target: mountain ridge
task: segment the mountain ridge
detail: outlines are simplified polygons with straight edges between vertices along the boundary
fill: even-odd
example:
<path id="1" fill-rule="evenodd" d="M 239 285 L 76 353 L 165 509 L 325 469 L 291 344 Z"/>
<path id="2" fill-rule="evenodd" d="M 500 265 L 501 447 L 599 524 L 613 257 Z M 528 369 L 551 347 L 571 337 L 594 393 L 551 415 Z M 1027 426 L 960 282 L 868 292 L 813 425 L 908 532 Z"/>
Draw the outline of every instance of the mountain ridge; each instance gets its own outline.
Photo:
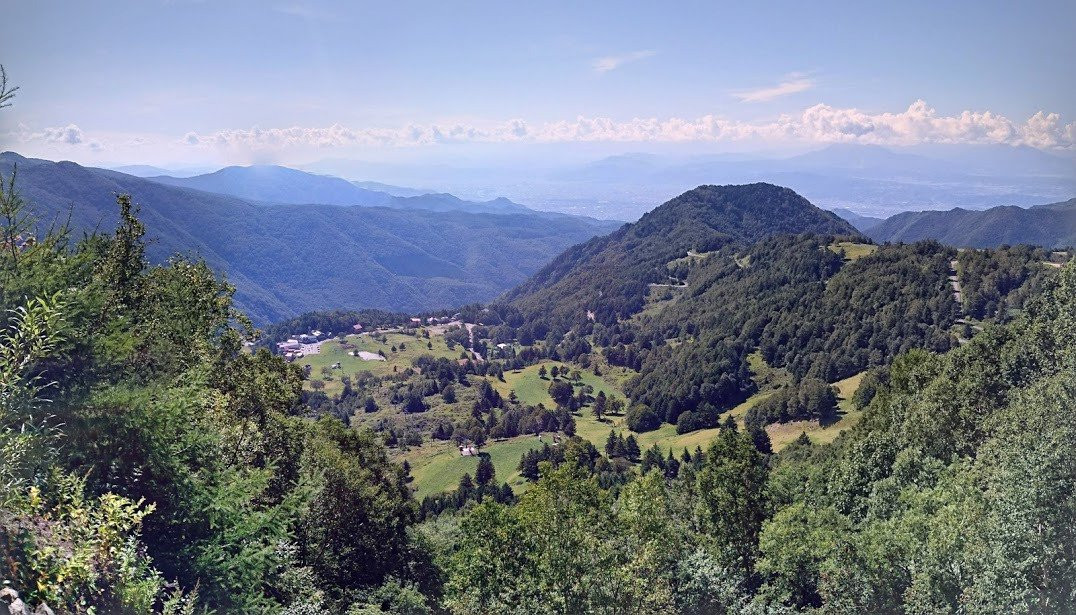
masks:
<path id="1" fill-rule="evenodd" d="M 197 254 L 237 286 L 236 303 L 261 324 L 314 310 L 353 307 L 414 311 L 450 307 L 492 299 L 525 279 L 564 248 L 610 230 L 615 224 L 559 214 L 543 215 L 524 212 L 494 215 L 463 212 L 321 205 L 268 205 L 235 197 L 159 183 L 113 171 L 83 167 L 72 162 L 53 162 L 0 153 L 0 172 L 6 176 L 18 164 L 17 186 L 43 226 L 69 216 L 74 232 L 112 229 L 119 220 L 114 195 L 128 192 L 140 208 L 152 242 L 147 253 L 154 263 L 164 262 L 174 254 Z"/>
<path id="2" fill-rule="evenodd" d="M 972 210 L 957 208 L 944 211 L 922 211 L 897 214 L 867 229 L 865 233 L 877 242 L 910 242 L 925 239 L 932 239 L 958 247 L 982 248 L 1021 244 L 1037 245 L 1050 248 L 1076 245 L 1076 198 L 1065 201 L 1024 208 L 1013 206 L 999 206 L 984 210 Z"/>

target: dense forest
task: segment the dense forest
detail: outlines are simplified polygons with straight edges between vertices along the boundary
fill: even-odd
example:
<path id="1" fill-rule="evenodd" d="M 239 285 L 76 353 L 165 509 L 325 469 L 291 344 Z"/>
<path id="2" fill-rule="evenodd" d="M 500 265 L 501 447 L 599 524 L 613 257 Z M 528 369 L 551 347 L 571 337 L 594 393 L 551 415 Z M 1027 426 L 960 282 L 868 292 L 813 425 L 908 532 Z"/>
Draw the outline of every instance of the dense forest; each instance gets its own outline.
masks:
<path id="1" fill-rule="evenodd" d="M 956 344 L 949 331 L 959 310 L 946 283 L 952 251 L 934 243 L 885 247 L 846 265 L 837 253 L 828 249 L 829 238 L 810 236 L 780 236 L 761 241 L 740 254 L 730 250 L 719 252 L 694 269 L 687 279 L 686 295 L 654 316 L 641 318 L 629 356 L 637 345 L 641 374 L 627 390 L 636 402 L 648 405 L 667 422 L 676 423 L 680 413 L 711 406 L 722 412 L 743 401 L 753 390 L 747 358 L 757 347 L 769 365 L 786 368 L 797 378 L 812 377 L 832 382 L 873 366 L 884 365 L 898 353 L 920 346 L 941 352 Z"/>
<path id="2" fill-rule="evenodd" d="M 469 612 L 589 612 L 780 613 L 814 609 L 824 612 L 1068 613 L 1076 602 L 1076 445 L 1076 268 L 1070 265 L 1009 326 L 992 326 L 964 346 L 941 355 L 917 349 L 897 357 L 872 399 L 864 422 L 829 447 L 815 446 L 805 437 L 775 456 L 756 449 L 749 435 L 728 427 L 702 455 L 679 465 L 675 476 L 652 470 L 613 495 L 576 464 L 566 463 L 547 473 L 512 508 L 486 501 L 464 518 L 448 584 L 448 604 Z"/>

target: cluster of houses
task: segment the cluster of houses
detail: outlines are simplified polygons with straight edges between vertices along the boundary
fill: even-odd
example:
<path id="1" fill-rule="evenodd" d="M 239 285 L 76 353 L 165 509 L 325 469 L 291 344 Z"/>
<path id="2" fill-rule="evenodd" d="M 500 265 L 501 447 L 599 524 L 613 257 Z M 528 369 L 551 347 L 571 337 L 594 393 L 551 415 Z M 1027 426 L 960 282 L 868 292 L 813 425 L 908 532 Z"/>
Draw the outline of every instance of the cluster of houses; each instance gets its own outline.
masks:
<path id="1" fill-rule="evenodd" d="M 283 342 L 277 343 L 277 347 L 287 361 L 293 361 L 304 356 L 302 349 L 304 345 L 315 343 L 329 336 L 319 330 L 314 330 L 309 333 L 305 333 L 293 336 Z"/>
<path id="2" fill-rule="evenodd" d="M 430 317 L 423 319 L 424 318 L 414 317 L 410 318 L 411 325 L 416 326 L 420 326 L 424 324 L 430 325 L 441 324 L 446 324 L 452 321 L 454 319 L 446 316 L 444 317 Z M 456 318 L 460 317 L 457 313 Z"/>

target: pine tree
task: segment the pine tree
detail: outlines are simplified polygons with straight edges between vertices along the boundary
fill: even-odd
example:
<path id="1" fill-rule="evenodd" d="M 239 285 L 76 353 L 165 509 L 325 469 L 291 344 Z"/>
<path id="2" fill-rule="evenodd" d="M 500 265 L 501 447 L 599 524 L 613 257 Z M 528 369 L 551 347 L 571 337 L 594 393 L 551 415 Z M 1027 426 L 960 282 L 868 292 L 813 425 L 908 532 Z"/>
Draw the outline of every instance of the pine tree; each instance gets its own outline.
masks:
<path id="1" fill-rule="evenodd" d="M 489 456 L 484 454 L 479 457 L 478 466 L 476 470 L 475 480 L 480 487 L 484 487 L 492 483 L 496 473 L 495 468 Z"/>
<path id="2" fill-rule="evenodd" d="M 617 435 L 614 430 L 610 430 L 608 437 L 605 444 L 605 451 L 607 456 L 611 458 L 616 456 L 618 441 Z"/>
<path id="3" fill-rule="evenodd" d="M 641 453 L 637 440 L 634 435 L 628 435 L 625 441 L 625 454 L 628 459 L 633 460 L 638 459 Z"/>

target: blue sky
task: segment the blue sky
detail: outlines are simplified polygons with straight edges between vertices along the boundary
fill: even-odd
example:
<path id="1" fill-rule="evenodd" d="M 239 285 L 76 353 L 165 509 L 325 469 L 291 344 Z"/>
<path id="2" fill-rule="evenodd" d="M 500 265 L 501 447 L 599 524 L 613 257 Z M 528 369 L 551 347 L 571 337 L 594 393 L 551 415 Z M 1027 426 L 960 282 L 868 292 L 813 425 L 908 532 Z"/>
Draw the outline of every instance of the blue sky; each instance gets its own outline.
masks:
<path id="1" fill-rule="evenodd" d="M 224 1 L 141 0 L 133 2 L 20 2 L 7 5 L 0 28 L 0 61 L 21 88 L 15 106 L 0 113 L 0 146 L 29 154 L 92 163 L 206 164 L 266 161 L 299 164 L 323 158 L 451 160 L 459 156 L 482 157 L 506 150 L 552 151 L 545 144 L 614 152 L 671 149 L 722 151 L 800 149 L 843 140 L 903 146 L 927 142 L 1026 144 L 1050 150 L 1072 150 L 1076 125 L 1076 2 L 725 3 L 519 3 Z"/>

